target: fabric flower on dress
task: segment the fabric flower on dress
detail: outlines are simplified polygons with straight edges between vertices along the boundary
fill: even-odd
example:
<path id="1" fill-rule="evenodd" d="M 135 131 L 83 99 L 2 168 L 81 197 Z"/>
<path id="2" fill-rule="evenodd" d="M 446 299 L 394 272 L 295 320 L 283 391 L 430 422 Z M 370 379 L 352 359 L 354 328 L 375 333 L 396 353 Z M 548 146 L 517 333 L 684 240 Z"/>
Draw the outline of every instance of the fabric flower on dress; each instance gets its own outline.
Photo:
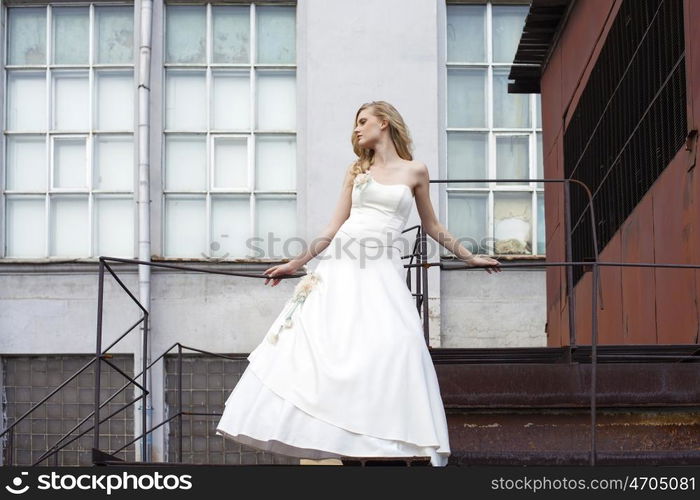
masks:
<path id="1" fill-rule="evenodd" d="M 370 180 L 370 176 L 369 173 L 364 172 L 366 173 L 361 173 L 356 175 L 354 179 L 354 187 L 358 188 L 360 190 L 364 189 L 364 187 L 368 184 L 366 183 Z"/>
<path id="2" fill-rule="evenodd" d="M 284 320 L 276 330 L 269 330 L 267 337 L 268 342 L 274 344 L 277 342 L 280 331 L 284 328 L 291 328 L 293 324 L 293 313 L 306 299 L 311 292 L 321 280 L 320 275 L 312 272 L 304 276 L 295 288 L 292 296 L 288 301 L 285 307 L 286 315 Z"/>

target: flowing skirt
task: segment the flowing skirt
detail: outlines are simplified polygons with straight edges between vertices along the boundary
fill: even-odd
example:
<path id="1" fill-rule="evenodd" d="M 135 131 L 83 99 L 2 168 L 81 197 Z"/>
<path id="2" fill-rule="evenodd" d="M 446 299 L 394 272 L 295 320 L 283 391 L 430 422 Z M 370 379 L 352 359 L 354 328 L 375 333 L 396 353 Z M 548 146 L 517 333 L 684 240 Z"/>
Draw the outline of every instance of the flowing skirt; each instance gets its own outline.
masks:
<path id="1" fill-rule="evenodd" d="M 326 249 L 316 257 L 320 261 L 313 273 L 318 279 L 301 304 L 289 299 L 260 344 L 248 356 L 249 364 L 227 400 L 216 433 L 252 447 L 293 457 L 316 459 L 350 457 L 429 457 L 433 466 L 446 466 L 450 452 L 446 418 L 434 367 L 423 336 L 422 323 L 410 291 L 405 283 L 400 249 L 393 247 L 366 247 L 340 230 Z"/>

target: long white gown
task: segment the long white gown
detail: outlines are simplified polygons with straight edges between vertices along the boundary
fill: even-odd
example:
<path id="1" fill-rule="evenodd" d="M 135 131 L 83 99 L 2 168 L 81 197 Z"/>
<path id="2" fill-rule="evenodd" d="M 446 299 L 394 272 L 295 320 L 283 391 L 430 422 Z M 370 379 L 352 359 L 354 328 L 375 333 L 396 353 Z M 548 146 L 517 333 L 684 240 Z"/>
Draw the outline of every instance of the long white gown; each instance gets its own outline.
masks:
<path id="1" fill-rule="evenodd" d="M 446 417 L 435 370 L 423 336 L 422 323 L 410 291 L 406 285 L 401 253 L 406 250 L 397 243 L 413 205 L 413 193 L 407 184 L 380 184 L 368 174 L 359 174 L 353 187 L 351 212 L 327 248 L 316 257 L 318 264 L 311 275 L 317 278 L 303 301 L 297 304 L 292 296 L 273 323 L 262 341 L 248 356 L 249 364 L 227 400 L 215 433 L 255 448 L 294 457 L 315 459 L 350 457 L 429 457 L 433 466 L 446 466 L 450 452 Z"/>

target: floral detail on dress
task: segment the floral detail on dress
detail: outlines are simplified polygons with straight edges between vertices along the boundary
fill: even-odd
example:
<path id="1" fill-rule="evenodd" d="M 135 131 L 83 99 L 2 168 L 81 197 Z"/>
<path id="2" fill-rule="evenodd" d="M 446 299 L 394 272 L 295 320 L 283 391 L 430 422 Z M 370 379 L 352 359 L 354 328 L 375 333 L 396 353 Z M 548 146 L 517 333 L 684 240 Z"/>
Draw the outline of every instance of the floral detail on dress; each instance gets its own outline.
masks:
<path id="1" fill-rule="evenodd" d="M 277 342 L 280 331 L 284 328 L 291 328 L 293 324 L 293 314 L 297 308 L 304 302 L 313 289 L 317 286 L 321 279 L 319 274 L 312 272 L 305 275 L 296 286 L 292 296 L 288 301 L 285 307 L 287 313 L 284 320 L 276 330 L 269 330 L 267 337 L 268 342 L 274 344 Z"/>
<path id="2" fill-rule="evenodd" d="M 356 175 L 354 179 L 354 187 L 355 187 L 361 190 L 364 189 L 364 188 L 371 177 L 370 177 L 369 173 L 361 173 Z"/>

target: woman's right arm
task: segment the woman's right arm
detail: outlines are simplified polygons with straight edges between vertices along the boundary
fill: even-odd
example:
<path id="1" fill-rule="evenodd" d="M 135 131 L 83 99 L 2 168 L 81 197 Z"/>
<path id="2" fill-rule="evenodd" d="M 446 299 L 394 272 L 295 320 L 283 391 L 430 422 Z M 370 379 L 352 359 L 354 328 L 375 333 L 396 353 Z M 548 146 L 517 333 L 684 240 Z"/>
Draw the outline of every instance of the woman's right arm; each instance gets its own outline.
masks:
<path id="1" fill-rule="evenodd" d="M 317 238 L 313 240 L 306 251 L 292 259 L 287 263 L 273 266 L 262 273 L 268 276 L 264 283 L 266 286 L 271 279 L 272 281 L 272 286 L 276 286 L 282 279 L 275 279 L 274 276 L 292 274 L 325 249 L 330 243 L 340 227 L 350 214 L 352 200 L 353 178 L 351 173 L 352 165 L 351 163 L 346 170 L 341 192 L 338 202 L 330 220 L 326 227 L 320 233 Z"/>
<path id="2" fill-rule="evenodd" d="M 303 266 L 326 248 L 330 243 L 340 227 L 348 218 L 351 210 L 353 182 L 351 171 L 352 164 L 347 167 L 343 183 L 341 193 L 335 209 L 328 224 L 312 242 L 307 250 L 298 256 L 290 261 L 299 267 Z"/>

